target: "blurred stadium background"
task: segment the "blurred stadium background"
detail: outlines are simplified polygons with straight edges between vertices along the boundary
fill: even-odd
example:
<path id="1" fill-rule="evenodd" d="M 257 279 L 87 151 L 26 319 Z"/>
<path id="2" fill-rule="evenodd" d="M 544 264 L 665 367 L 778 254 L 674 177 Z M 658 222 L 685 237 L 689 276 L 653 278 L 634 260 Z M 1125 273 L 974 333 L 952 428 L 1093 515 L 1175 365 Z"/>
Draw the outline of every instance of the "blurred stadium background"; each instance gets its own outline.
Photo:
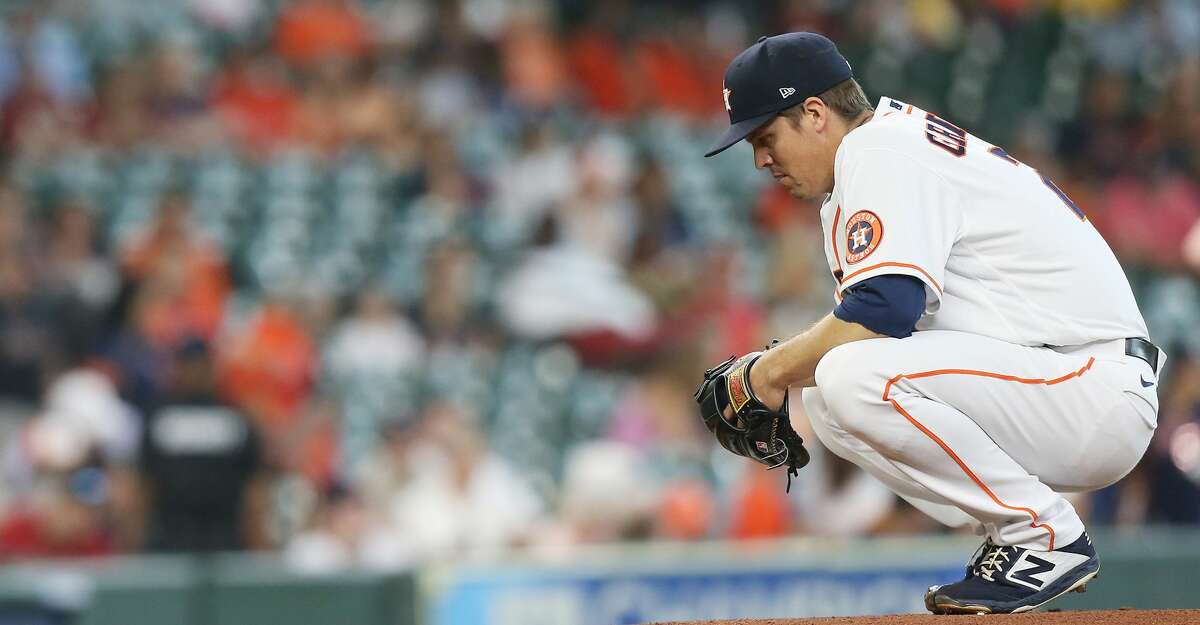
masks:
<path id="1" fill-rule="evenodd" d="M 745 145 L 706 161 L 703 149 L 727 122 L 719 95 L 725 63 L 759 35 L 813 29 L 836 39 L 872 99 L 887 94 L 942 113 L 1053 177 L 1085 209 L 1125 263 L 1156 341 L 1171 353 L 1158 434 L 1144 461 L 1123 483 L 1075 501 L 1097 534 L 1109 574 L 1075 605 L 1200 607 L 1194 588 L 1200 556 L 1200 40 L 1200 4 L 1192 0 L 643 1 L 590 0 L 3 0 L 0 27 L 0 623 L 228 624 L 240 623 L 629 623 L 676 618 L 874 613 L 920 609 L 919 590 L 960 568 L 975 539 L 947 534 L 851 466 L 820 452 L 786 496 L 782 476 L 716 451 L 697 420 L 690 395 L 703 365 L 799 331 L 832 306 L 815 208 L 789 199 L 753 168 Z"/>

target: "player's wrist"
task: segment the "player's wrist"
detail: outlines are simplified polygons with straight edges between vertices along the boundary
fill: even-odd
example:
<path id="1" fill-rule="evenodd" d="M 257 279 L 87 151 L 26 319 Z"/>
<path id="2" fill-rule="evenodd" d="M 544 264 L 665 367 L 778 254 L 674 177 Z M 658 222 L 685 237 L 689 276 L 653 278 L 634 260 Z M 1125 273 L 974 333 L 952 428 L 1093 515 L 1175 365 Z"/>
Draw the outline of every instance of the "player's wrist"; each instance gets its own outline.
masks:
<path id="1" fill-rule="evenodd" d="M 772 351 L 768 350 L 754 360 L 748 372 L 748 384 L 757 399 L 764 405 L 773 410 L 778 410 L 782 409 L 786 393 L 787 384 L 781 384 L 778 377 L 778 368 L 775 364 Z"/>

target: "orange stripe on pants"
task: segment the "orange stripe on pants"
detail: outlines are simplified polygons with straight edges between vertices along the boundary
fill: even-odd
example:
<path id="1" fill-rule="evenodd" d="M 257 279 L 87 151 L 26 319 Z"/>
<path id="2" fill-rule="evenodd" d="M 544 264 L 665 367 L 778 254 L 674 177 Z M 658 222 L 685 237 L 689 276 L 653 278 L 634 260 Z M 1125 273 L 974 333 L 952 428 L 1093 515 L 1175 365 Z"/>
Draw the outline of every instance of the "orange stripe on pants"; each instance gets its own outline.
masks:
<path id="1" fill-rule="evenodd" d="M 890 403 L 894 409 L 946 452 L 968 477 L 998 505 L 1009 510 L 1023 512 L 1032 517 L 1031 527 L 1045 529 L 1049 535 L 1049 550 L 1054 550 L 1055 534 L 1052 528 L 1047 524 L 1039 523 L 1038 515 L 1030 508 L 1010 505 L 1000 500 L 990 488 L 985 484 L 978 477 L 954 451 L 950 446 L 900 406 L 896 400 L 889 397 L 892 386 L 901 379 L 917 379 L 949 374 L 962 375 L 972 375 L 1025 384 L 1033 384 L 1054 385 L 1081 376 L 1093 366 L 1095 359 L 1090 357 L 1086 365 L 1077 370 L 1054 379 L 1034 378 L 1026 378 L 984 371 L 961 369 L 947 369 L 908 374 L 900 374 L 890 379 L 883 390 L 882 399 Z"/>

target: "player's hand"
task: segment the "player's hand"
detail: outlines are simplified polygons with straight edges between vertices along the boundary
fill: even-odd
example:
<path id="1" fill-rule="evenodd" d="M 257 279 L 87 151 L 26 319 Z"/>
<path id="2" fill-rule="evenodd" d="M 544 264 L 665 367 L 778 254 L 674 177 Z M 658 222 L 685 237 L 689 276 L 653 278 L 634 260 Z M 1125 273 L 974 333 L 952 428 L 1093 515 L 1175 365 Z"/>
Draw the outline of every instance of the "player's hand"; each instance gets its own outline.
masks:
<path id="1" fill-rule="evenodd" d="M 745 374 L 747 378 L 750 394 L 766 408 L 776 412 L 786 412 L 785 404 L 787 393 L 787 386 L 773 386 L 766 373 L 768 364 L 765 360 L 770 358 L 770 350 L 781 342 L 776 338 L 761 352 L 754 352 L 741 358 L 747 358 L 757 355 L 757 359 L 752 361 L 753 366 L 748 366 Z M 723 411 L 723 415 L 729 423 L 737 424 L 733 408 L 729 406 Z"/>
<path id="2" fill-rule="evenodd" d="M 732 453 L 753 459 L 772 468 L 787 465 L 790 477 L 808 462 L 809 456 L 800 437 L 791 427 L 786 410 L 786 391 L 768 387 L 772 404 L 764 403 L 751 379 L 754 365 L 762 356 L 764 352 L 753 352 L 738 358 L 732 357 L 708 370 L 694 396 L 700 407 L 701 416 L 707 428 L 714 434 L 721 445 Z"/>
<path id="3" fill-rule="evenodd" d="M 763 406 L 776 412 L 786 412 L 784 405 L 787 393 L 787 387 L 777 387 L 771 384 L 766 375 L 763 360 L 764 352 L 755 352 L 744 357 L 760 354 L 759 358 L 752 363 L 756 366 L 749 367 L 746 373 L 748 388 L 752 389 L 751 393 Z M 722 414 L 726 420 L 733 424 L 737 425 L 737 419 L 732 406 L 727 406 Z"/>

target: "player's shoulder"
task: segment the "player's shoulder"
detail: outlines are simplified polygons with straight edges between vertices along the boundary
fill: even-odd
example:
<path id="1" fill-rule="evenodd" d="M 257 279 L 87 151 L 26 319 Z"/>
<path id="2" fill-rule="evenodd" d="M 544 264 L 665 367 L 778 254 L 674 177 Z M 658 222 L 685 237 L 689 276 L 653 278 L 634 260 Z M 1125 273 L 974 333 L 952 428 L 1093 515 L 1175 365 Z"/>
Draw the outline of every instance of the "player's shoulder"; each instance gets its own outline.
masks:
<path id="1" fill-rule="evenodd" d="M 923 123 L 924 112 L 910 105 L 884 96 L 880 101 L 870 121 L 849 132 L 843 140 L 843 147 L 850 153 L 871 149 L 887 149 L 904 151 L 920 145 L 919 140 L 922 135 L 919 130 Z"/>

